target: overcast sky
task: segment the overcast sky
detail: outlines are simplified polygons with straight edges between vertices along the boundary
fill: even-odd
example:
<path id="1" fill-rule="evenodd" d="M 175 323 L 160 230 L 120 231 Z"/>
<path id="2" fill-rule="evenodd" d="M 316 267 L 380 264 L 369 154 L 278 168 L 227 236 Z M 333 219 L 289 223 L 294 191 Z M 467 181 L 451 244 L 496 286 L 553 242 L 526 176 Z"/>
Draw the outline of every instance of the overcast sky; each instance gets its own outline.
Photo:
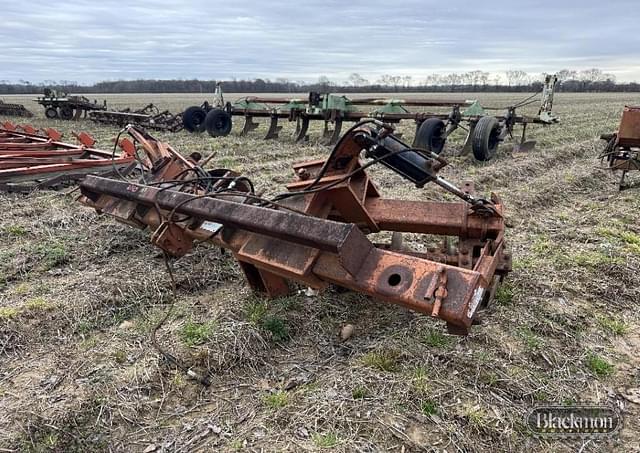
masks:
<path id="1" fill-rule="evenodd" d="M 382 74 L 412 75 L 414 81 L 421 81 L 427 73 L 459 72 L 478 69 L 498 73 L 508 69 L 520 69 L 531 73 L 552 72 L 564 68 L 579 69 L 597 67 L 614 74 L 621 81 L 640 80 L 640 0 L 474 1 L 413 0 L 401 1 L 265 0 L 231 1 L 181 0 L 131 0 L 126 2 L 109 0 L 0 0 L 0 79 L 15 81 L 71 80 L 86 83 L 104 80 L 147 78 L 187 78 L 216 79 L 261 77 L 313 81 L 324 74 L 334 81 L 344 80 L 354 71 L 373 81 Z"/>

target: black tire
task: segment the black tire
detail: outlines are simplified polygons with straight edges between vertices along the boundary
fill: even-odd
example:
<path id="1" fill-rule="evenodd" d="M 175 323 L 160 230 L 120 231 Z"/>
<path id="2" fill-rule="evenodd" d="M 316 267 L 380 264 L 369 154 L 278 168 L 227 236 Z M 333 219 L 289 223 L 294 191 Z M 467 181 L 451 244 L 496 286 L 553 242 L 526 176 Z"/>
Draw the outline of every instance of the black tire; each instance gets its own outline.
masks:
<path id="1" fill-rule="evenodd" d="M 479 119 L 474 130 L 472 140 L 472 150 L 475 158 L 480 161 L 487 161 L 491 159 L 495 156 L 500 140 L 500 126 L 497 118 L 490 116 L 484 116 Z"/>
<path id="2" fill-rule="evenodd" d="M 50 119 L 54 119 L 58 118 L 58 110 L 55 108 L 53 107 L 49 107 L 45 109 L 45 114 L 46 118 Z"/>
<path id="3" fill-rule="evenodd" d="M 204 131 L 204 122 L 207 115 L 204 109 L 198 106 L 192 106 L 185 110 L 182 116 L 183 125 L 186 130 L 192 133 L 200 133 Z"/>
<path id="4" fill-rule="evenodd" d="M 67 105 L 65 105 L 61 107 L 59 111 L 59 115 L 62 120 L 69 120 L 73 119 L 74 115 L 74 111 L 73 108 Z"/>
<path id="5" fill-rule="evenodd" d="M 429 118 L 423 122 L 418 129 L 416 135 L 414 142 L 414 147 L 424 149 L 439 154 L 442 152 L 446 141 L 446 126 L 443 120 L 435 118 Z"/>
<path id="6" fill-rule="evenodd" d="M 226 136 L 231 132 L 232 126 L 232 122 L 231 115 L 224 110 L 215 108 L 209 111 L 205 119 L 205 128 L 209 135 L 213 137 Z"/>

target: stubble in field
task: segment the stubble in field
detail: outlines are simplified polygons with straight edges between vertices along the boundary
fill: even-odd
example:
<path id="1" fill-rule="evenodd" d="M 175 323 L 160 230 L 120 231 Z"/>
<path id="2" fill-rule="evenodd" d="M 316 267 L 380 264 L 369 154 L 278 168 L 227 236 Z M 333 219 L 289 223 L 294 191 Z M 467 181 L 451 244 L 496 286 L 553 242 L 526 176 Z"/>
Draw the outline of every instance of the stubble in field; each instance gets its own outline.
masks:
<path id="1" fill-rule="evenodd" d="M 529 130 L 539 143 L 535 151 L 515 155 L 505 143 L 494 160 L 481 164 L 468 157 L 452 157 L 465 136 L 457 134 L 446 152 L 451 162 L 442 175 L 452 181 L 474 180 L 478 193 L 497 192 L 506 204 L 509 226 L 506 237 L 514 255 L 514 268 L 482 320 L 466 338 L 448 336 L 441 323 L 357 294 L 332 291 L 310 296 L 301 291 L 286 298 L 268 300 L 250 293 L 232 257 L 204 244 L 174 264 L 179 293 L 173 313 L 159 333 L 160 342 L 197 370 L 211 370 L 213 384 L 206 390 L 160 359 L 148 340 L 151 329 L 164 314 L 172 295 L 160 252 L 148 243 L 148 235 L 95 214 L 61 192 L 38 192 L 27 196 L 0 194 L 0 426 L 0 447 L 22 450 L 93 451 L 289 450 L 382 451 L 391 449 L 506 450 L 587 451 L 640 449 L 638 417 L 640 322 L 637 309 L 640 293 L 637 273 L 640 263 L 640 175 L 630 175 L 637 187 L 618 193 L 614 176 L 597 168 L 598 135 L 616 129 L 623 104 L 640 101 L 636 94 L 556 94 L 559 125 Z M 291 162 L 327 156 L 328 150 L 313 140 L 298 146 L 285 136 L 294 129 L 289 124 L 278 141 L 236 135 L 218 139 L 187 134 L 155 134 L 185 154 L 216 152 L 215 166 L 241 170 L 269 193 L 279 192 L 291 176 Z M 530 437 L 523 416 L 536 402 L 565 402 L 607 402 L 621 409 L 626 421 L 619 439 L 607 441 L 543 441 Z M 449 199 L 431 186 L 419 191 L 383 168 L 371 170 L 385 196 L 412 199 Z M 107 97 L 114 107 L 142 106 L 151 101 L 176 112 L 205 99 L 198 95 L 124 95 Z M 70 137 L 71 129 L 90 131 L 107 150 L 118 130 L 89 123 L 47 122 L 36 105 L 25 104 L 38 113 L 35 126 L 54 125 Z M 484 103 L 501 106 L 519 98 L 511 95 L 477 95 Z M 338 336 L 345 323 L 354 325 L 354 334 L 344 343 Z M 414 127 L 408 122 L 399 128 L 410 141 Z M 410 234 L 407 243 L 418 249 L 426 245 Z"/>

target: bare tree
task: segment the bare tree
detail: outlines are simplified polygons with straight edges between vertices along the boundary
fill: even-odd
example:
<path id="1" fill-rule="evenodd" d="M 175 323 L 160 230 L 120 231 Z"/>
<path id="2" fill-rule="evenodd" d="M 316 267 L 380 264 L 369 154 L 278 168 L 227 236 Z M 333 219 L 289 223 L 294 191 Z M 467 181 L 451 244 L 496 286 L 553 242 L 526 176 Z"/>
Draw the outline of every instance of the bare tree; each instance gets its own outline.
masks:
<path id="1" fill-rule="evenodd" d="M 356 87 L 360 87 L 364 86 L 368 84 L 368 81 L 358 73 L 352 73 L 349 77 L 348 82 L 351 86 Z"/>
<path id="2" fill-rule="evenodd" d="M 329 88 L 334 85 L 332 81 L 326 76 L 325 75 L 321 75 L 318 79 L 318 86 L 319 84 L 321 90 L 325 91 L 329 91 Z"/>
<path id="3" fill-rule="evenodd" d="M 577 79 L 577 73 L 575 70 L 563 69 L 559 71 L 558 71 L 556 75 L 557 75 L 559 81 L 562 82 L 569 80 L 573 80 Z"/>
<path id="4" fill-rule="evenodd" d="M 528 74 L 524 71 L 520 70 L 509 70 L 505 72 L 509 86 L 520 86 L 526 83 L 528 78 Z"/>

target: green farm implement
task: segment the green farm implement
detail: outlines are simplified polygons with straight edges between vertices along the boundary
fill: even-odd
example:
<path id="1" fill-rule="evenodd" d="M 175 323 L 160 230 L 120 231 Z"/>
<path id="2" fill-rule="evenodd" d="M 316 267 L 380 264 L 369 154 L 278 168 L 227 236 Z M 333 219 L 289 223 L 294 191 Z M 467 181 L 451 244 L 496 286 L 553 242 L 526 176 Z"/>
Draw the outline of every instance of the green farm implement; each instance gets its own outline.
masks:
<path id="1" fill-rule="evenodd" d="M 522 124 L 522 132 L 517 138 L 516 149 L 524 151 L 532 149 L 536 142 L 525 139 L 528 124 L 550 125 L 559 121 L 552 113 L 553 97 L 557 77 L 553 75 L 547 75 L 538 101 L 536 94 L 504 109 L 504 113 L 498 116 L 487 113 L 492 108 L 484 107 L 476 100 L 453 99 L 437 100 L 411 99 L 356 98 L 352 99 L 343 95 L 333 94 L 310 93 L 306 98 L 246 97 L 233 103 L 225 102 L 220 86 L 216 88 L 214 104 L 205 101 L 202 105 L 189 107 L 183 114 L 183 124 L 187 131 L 197 133 L 207 131 L 211 137 L 225 136 L 231 133 L 234 117 L 244 117 L 240 135 L 244 136 L 259 128 L 258 118 L 267 120 L 268 125 L 263 139 L 277 139 L 282 129 L 279 120 L 296 123 L 292 139 L 300 143 L 308 139 L 310 121 L 323 121 L 323 129 L 321 142 L 328 145 L 335 144 L 340 136 L 343 123 L 356 122 L 366 118 L 374 118 L 389 124 L 396 124 L 404 120 L 415 121 L 416 131 L 413 145 L 437 153 L 442 152 L 448 136 L 460 127 L 467 131 L 463 152 L 472 151 L 476 159 L 483 161 L 489 160 L 495 155 L 498 145 L 508 137 L 514 137 L 514 127 Z M 517 109 L 535 102 L 541 102 L 538 114 L 534 116 L 526 116 L 517 113 Z M 440 113 L 416 111 L 412 107 L 426 108 L 433 107 L 447 110 Z"/>

